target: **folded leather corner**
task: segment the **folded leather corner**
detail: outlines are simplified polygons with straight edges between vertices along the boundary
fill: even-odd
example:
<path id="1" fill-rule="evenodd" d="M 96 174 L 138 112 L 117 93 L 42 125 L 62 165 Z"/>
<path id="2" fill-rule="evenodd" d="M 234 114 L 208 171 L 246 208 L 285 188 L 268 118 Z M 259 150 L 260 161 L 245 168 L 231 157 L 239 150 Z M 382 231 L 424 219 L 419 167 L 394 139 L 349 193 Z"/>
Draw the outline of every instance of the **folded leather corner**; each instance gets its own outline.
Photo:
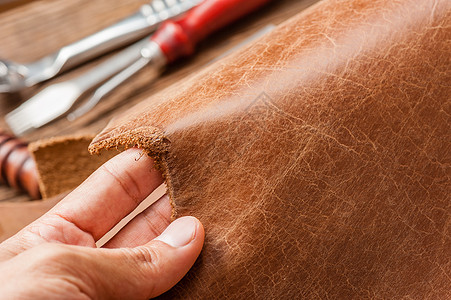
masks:
<path id="1" fill-rule="evenodd" d="M 168 152 L 169 145 L 170 143 L 168 139 L 162 132 L 162 131 L 154 127 L 148 126 L 143 126 L 137 127 L 133 124 L 131 124 L 129 129 L 124 129 L 120 132 L 115 131 L 105 132 L 95 137 L 89 145 L 88 149 L 91 154 L 98 154 L 101 150 L 121 147 L 125 149 L 132 147 L 137 147 L 143 149 L 148 155 L 155 156 L 163 155 L 164 153 Z"/>

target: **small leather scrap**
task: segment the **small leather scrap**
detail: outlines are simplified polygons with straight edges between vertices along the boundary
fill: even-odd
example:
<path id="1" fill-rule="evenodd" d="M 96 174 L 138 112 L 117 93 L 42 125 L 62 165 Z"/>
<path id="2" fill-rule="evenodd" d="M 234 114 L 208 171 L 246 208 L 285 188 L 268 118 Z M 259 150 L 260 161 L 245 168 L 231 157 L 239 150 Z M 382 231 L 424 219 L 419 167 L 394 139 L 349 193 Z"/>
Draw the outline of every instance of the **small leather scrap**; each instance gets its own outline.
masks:
<path id="1" fill-rule="evenodd" d="M 106 152 L 101 155 L 91 156 L 87 150 L 90 142 L 95 135 L 75 135 L 73 136 L 65 136 L 57 137 L 45 140 L 40 140 L 29 145 L 29 150 L 32 156 L 35 161 L 38 175 L 39 188 L 44 199 L 50 198 L 73 189 L 83 182 L 86 178 L 106 161 L 114 156 L 118 152 Z"/>
<path id="2" fill-rule="evenodd" d="M 92 142 L 89 150 L 94 153 L 121 145 L 142 147 L 158 162 L 165 175 L 176 216 L 194 215 L 202 221 L 206 229 L 205 247 L 194 267 L 180 283 L 162 297 L 173 299 L 367 299 L 451 299 L 451 0 L 325 0 L 303 12 L 244 49 L 216 63 L 187 79 L 157 94 L 111 122 Z"/>
<path id="3" fill-rule="evenodd" d="M 8 202 L 0 203 L 0 242 L 10 237 L 45 213 L 63 198 L 69 192 L 83 182 L 88 176 L 105 162 L 119 152 L 116 151 L 106 152 L 101 155 L 90 155 L 87 150 L 88 146 L 94 135 L 85 134 L 81 135 L 63 136 L 36 141 L 28 145 L 28 149 L 32 155 L 37 173 L 39 189 L 43 197 L 43 201 L 19 202 Z"/>

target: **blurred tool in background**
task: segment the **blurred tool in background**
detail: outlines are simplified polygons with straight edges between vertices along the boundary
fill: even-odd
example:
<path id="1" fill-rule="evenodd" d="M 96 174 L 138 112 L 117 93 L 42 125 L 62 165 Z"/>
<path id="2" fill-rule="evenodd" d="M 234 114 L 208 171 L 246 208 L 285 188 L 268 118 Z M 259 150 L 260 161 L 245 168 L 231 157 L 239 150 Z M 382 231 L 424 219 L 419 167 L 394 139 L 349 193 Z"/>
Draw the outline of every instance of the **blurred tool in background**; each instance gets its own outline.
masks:
<path id="1" fill-rule="evenodd" d="M 79 65 L 89 60 L 99 56 L 107 52 L 131 43 L 154 31 L 163 21 L 182 15 L 202 1 L 200 0 L 155 0 L 150 3 L 142 6 L 139 11 L 113 25 L 69 45 L 63 47 L 59 50 L 37 61 L 26 64 L 22 64 L 6 60 L 0 60 L 0 93 L 9 93 L 18 91 L 54 77 L 64 71 Z"/>
<path id="2" fill-rule="evenodd" d="M 93 97 L 68 118 L 74 119 L 90 110 L 99 100 L 137 72 L 145 66 L 150 65 L 149 77 L 156 77 L 161 71 L 163 66 L 180 58 L 193 54 L 196 44 L 213 32 L 248 14 L 268 2 L 270 0 L 206 0 L 190 11 L 183 17 L 175 21 L 165 21 L 154 35 L 133 45 L 84 75 L 68 81 L 49 86 L 6 116 L 6 121 L 16 135 L 21 135 L 29 131 L 40 127 L 68 112 L 79 98 L 88 90 L 100 84 L 109 78 L 114 76 L 95 92 Z"/>

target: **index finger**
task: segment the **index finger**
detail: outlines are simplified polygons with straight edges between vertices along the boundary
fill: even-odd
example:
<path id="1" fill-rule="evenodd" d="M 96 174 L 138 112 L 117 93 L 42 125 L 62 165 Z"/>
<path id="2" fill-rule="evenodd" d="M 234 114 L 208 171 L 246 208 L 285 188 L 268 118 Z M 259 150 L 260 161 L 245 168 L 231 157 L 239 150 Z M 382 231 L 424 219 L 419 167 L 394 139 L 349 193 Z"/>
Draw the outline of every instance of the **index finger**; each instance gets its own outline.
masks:
<path id="1" fill-rule="evenodd" d="M 103 165 L 97 170 L 82 184 L 71 193 L 48 213 L 50 215 L 56 215 L 72 223 L 79 229 L 92 235 L 94 240 L 98 240 L 121 220 L 140 204 L 147 196 L 163 182 L 161 174 L 156 170 L 152 159 L 146 155 L 142 155 L 140 150 L 133 148 L 117 155 Z"/>

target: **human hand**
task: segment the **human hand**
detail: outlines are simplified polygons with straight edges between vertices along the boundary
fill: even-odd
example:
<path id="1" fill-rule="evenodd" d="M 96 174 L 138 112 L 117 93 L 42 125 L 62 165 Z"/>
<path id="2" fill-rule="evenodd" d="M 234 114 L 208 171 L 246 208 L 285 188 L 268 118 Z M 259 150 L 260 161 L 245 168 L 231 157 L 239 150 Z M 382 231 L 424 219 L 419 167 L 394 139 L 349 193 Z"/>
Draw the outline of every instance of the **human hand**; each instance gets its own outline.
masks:
<path id="1" fill-rule="evenodd" d="M 152 160 L 146 156 L 141 157 L 138 149 L 130 149 L 116 156 L 96 171 L 82 184 L 46 214 L 0 245 L 0 294 L 2 299 L 145 299 L 159 295 L 168 290 L 184 276 L 194 263 L 202 248 L 204 237 L 204 231 L 200 222 L 191 216 L 178 219 L 168 226 L 172 210 L 168 197 L 164 196 L 130 222 L 102 248 L 96 248 L 95 243 L 99 239 L 135 208 L 156 188 L 163 182 L 160 174 L 154 169 Z"/>

